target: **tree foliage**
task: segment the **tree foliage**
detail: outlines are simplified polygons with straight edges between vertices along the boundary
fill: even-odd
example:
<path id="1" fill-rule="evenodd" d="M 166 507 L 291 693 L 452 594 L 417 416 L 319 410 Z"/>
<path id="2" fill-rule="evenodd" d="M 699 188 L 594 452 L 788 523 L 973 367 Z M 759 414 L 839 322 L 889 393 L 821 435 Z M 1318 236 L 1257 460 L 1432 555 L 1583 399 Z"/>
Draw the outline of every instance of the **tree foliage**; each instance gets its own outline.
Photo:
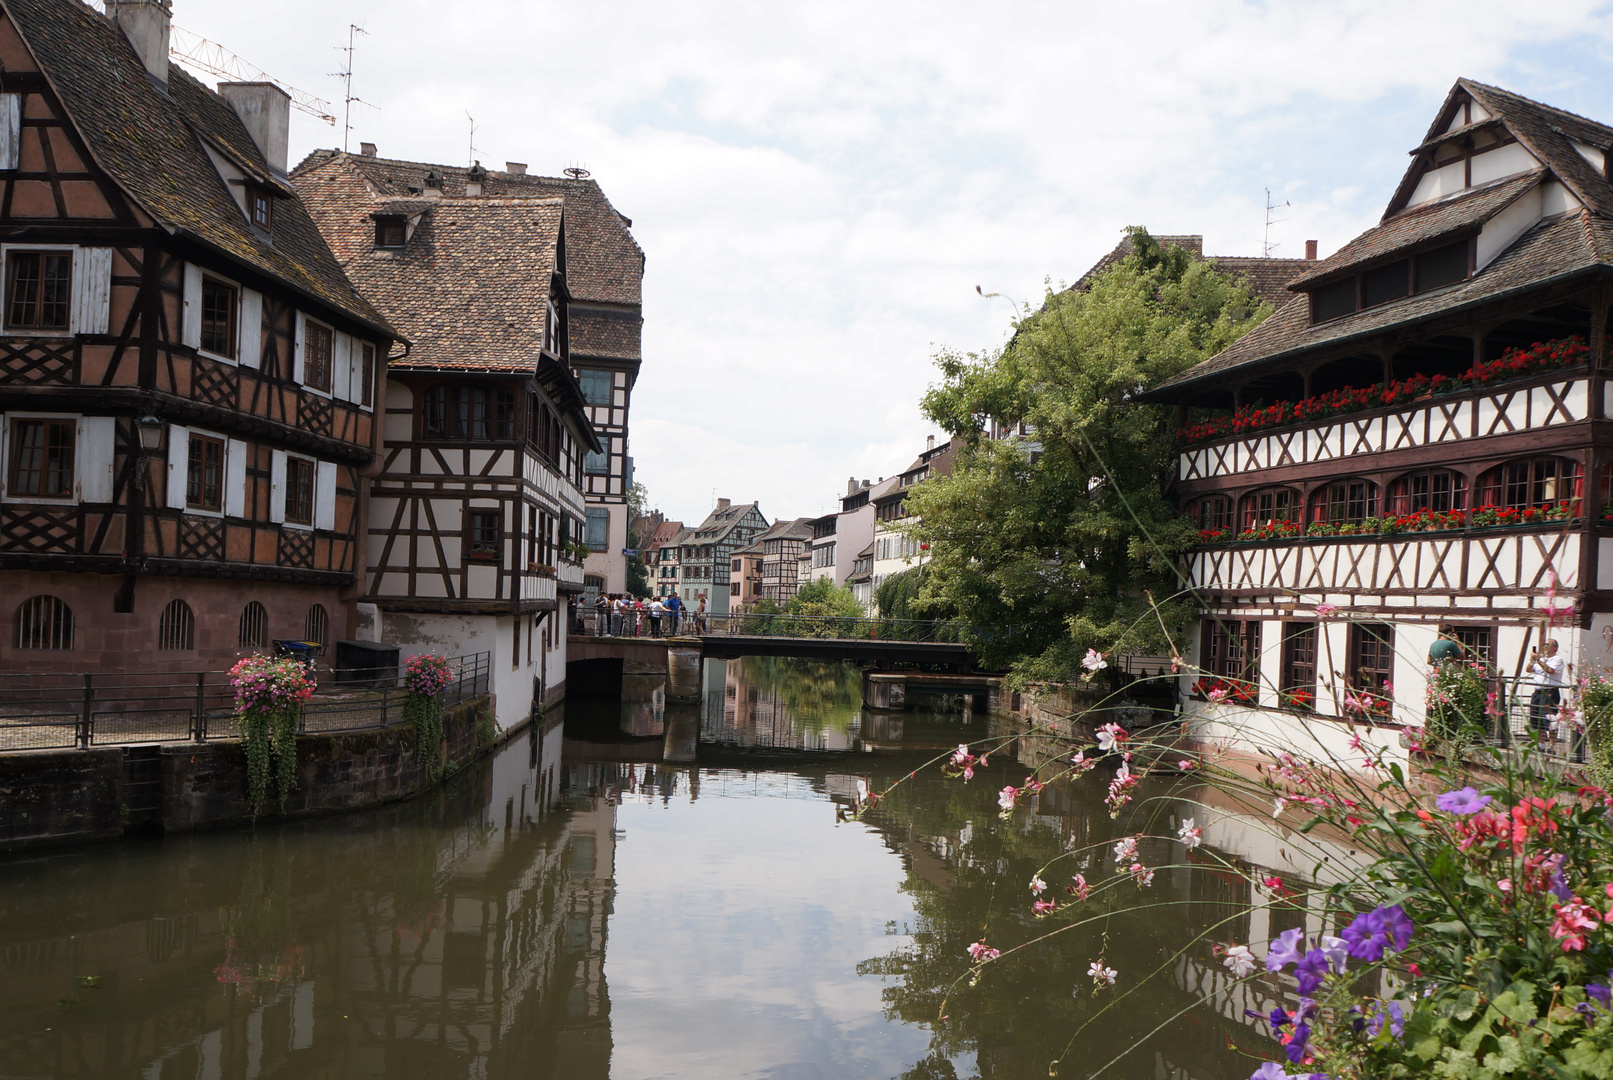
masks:
<path id="1" fill-rule="evenodd" d="M 1137 394 L 1226 348 L 1271 312 L 1242 281 L 1132 228 L 1133 251 L 1083 290 L 1049 291 L 1041 310 L 1022 319 L 1005 349 L 983 354 L 938 353 L 941 379 L 924 397 L 923 408 L 961 447 L 951 475 L 931 478 L 910 493 L 908 507 L 923 520 L 912 530 L 933 555 L 918 603 L 956 609 L 983 660 L 1030 678 L 1068 678 L 1085 650 L 1148 652 L 1168 647 L 1158 618 L 1149 610 L 1145 590 L 1163 602 L 1159 612 L 1173 632 L 1190 616 L 1190 604 L 1170 598 L 1178 588 L 1177 560 L 1197 536 L 1165 495 L 1174 461 L 1171 408 L 1137 403 Z M 984 439 L 981 430 L 992 423 L 1029 426 L 1033 434 L 1018 442 Z"/>

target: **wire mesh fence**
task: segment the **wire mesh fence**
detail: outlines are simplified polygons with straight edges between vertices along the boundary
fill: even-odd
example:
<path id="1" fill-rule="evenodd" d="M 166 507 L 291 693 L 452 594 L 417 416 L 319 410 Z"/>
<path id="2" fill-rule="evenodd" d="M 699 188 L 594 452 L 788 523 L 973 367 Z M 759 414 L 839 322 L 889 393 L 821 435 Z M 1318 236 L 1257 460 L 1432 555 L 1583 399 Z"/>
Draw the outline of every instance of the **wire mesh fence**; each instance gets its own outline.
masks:
<path id="1" fill-rule="evenodd" d="M 235 738 L 238 734 L 229 672 L 225 671 L 182 673 L 135 672 L 127 673 L 0 674 L 0 752 Z M 321 688 L 301 709 L 300 732 L 323 733 L 371 730 L 403 723 L 407 693 L 402 676 L 348 690 L 327 666 L 312 669 Z M 492 654 L 483 652 L 449 659 L 453 676 L 439 698 L 445 708 L 490 692 Z"/>

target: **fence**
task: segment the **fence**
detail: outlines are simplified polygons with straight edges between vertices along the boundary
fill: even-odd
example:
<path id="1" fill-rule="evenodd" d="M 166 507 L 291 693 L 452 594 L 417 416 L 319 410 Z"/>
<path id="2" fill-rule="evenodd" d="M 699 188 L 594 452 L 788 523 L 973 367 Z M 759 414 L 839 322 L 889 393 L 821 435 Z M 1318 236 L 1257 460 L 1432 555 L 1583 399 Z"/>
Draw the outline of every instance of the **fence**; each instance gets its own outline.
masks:
<path id="1" fill-rule="evenodd" d="M 233 697 L 228 671 L 186 673 L 48 674 L 0 674 L 0 751 L 83 748 L 138 743 L 201 741 L 236 737 Z M 322 733 L 371 730 L 402 723 L 405 694 L 402 678 L 368 682 L 362 689 L 320 691 L 301 709 L 300 733 Z M 445 707 L 490 692 L 491 653 L 483 652 L 450 659 L 454 677 L 441 693 Z M 328 667 L 314 670 L 321 686 L 350 686 L 336 683 Z"/>
<path id="2" fill-rule="evenodd" d="M 1495 677 L 1489 681 L 1491 690 L 1496 696 L 1496 704 L 1490 716 L 1486 741 L 1495 746 L 1508 747 L 1533 742 L 1539 751 L 1549 756 L 1580 761 L 1584 758 L 1583 734 L 1576 721 L 1559 712 L 1559 707 L 1534 707 L 1531 700 L 1533 693 L 1540 688 L 1527 677 Z M 1565 686 L 1559 690 L 1560 706 L 1569 706 L 1572 713 L 1577 713 L 1577 694 L 1573 686 Z"/>
<path id="3" fill-rule="evenodd" d="M 663 616 L 658 627 L 649 616 L 624 615 L 618 636 L 637 637 L 678 634 L 696 636 L 757 636 L 802 638 L 884 640 L 924 642 L 962 642 L 962 625 L 944 620 L 921 620 L 752 613 L 685 613 L 678 620 Z"/>

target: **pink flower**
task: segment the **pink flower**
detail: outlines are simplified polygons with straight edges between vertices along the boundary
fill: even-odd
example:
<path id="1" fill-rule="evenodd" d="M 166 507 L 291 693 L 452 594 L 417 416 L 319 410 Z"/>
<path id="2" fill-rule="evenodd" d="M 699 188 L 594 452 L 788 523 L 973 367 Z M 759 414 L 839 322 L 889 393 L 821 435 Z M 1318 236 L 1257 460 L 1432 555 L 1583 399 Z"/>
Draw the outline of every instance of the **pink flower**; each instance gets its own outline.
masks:
<path id="1" fill-rule="evenodd" d="M 1100 749 L 1106 752 L 1115 752 L 1127 738 L 1127 733 L 1119 724 L 1109 723 L 1100 727 L 1097 732 L 1097 741 Z"/>
<path id="2" fill-rule="evenodd" d="M 1554 904 L 1555 917 L 1551 930 L 1553 936 L 1562 940 L 1563 951 L 1579 951 L 1584 949 L 1586 943 L 1582 931 L 1597 929 L 1599 913 L 1575 896 L 1568 904 Z"/>
<path id="3" fill-rule="evenodd" d="M 1136 858 L 1138 838 L 1134 837 L 1127 837 L 1116 843 L 1112 848 L 1117 862 L 1124 862 Z"/>
<path id="4" fill-rule="evenodd" d="M 967 947 L 968 954 L 974 961 L 981 963 L 993 960 L 1000 956 L 1000 951 L 986 945 L 984 938 Z"/>
<path id="5" fill-rule="evenodd" d="M 1057 908 L 1056 902 L 1049 900 L 1038 900 L 1033 903 L 1033 913 L 1039 916 L 1052 912 Z"/>
<path id="6" fill-rule="evenodd" d="M 1226 700 L 1230 692 L 1224 688 L 1210 691 L 1207 696 L 1210 703 L 1220 703 Z"/>
<path id="7" fill-rule="evenodd" d="M 1314 614 L 1317 619 L 1322 620 L 1330 619 L 1338 614 L 1340 609 L 1336 606 L 1328 603 L 1321 603 L 1314 606 Z"/>
<path id="8" fill-rule="evenodd" d="M 1039 896 L 1047 887 L 1045 881 L 1038 876 L 1034 876 L 1029 884 L 1030 891 Z"/>
<path id="9" fill-rule="evenodd" d="M 1182 843 L 1190 850 L 1200 845 L 1203 831 L 1202 827 L 1196 827 L 1194 818 L 1185 818 L 1178 832 L 1178 836 Z"/>
<path id="10" fill-rule="evenodd" d="M 1011 810 L 1015 807 L 1017 798 L 1020 794 L 1020 790 L 1010 785 L 1001 789 L 999 796 L 999 805 L 1005 811 Z"/>
<path id="11" fill-rule="evenodd" d="M 1198 767 L 1196 762 L 1186 758 L 1179 760 L 1177 767 L 1181 771 L 1189 771 Z"/>
<path id="12" fill-rule="evenodd" d="M 1084 756 L 1084 752 L 1077 752 L 1071 759 L 1071 764 L 1077 774 L 1083 773 L 1092 769 L 1097 763 L 1096 759 L 1089 759 Z"/>
<path id="13" fill-rule="evenodd" d="M 1100 988 L 1106 985 L 1113 985 L 1117 975 L 1117 970 L 1104 966 L 1101 959 L 1093 961 L 1089 966 L 1088 974 Z"/>
<path id="14" fill-rule="evenodd" d="M 1140 863 L 1133 863 L 1128 871 L 1140 887 L 1150 887 L 1154 877 L 1154 871 Z"/>
<path id="15" fill-rule="evenodd" d="M 1090 895 L 1091 887 L 1082 874 L 1078 873 L 1072 876 L 1073 885 L 1066 887 L 1067 892 L 1074 894 L 1078 900 L 1084 900 Z"/>
<path id="16" fill-rule="evenodd" d="M 1103 655 L 1094 649 L 1089 648 L 1082 662 L 1082 667 L 1087 671 L 1089 677 L 1108 667 Z"/>
<path id="17" fill-rule="evenodd" d="M 1232 973 L 1237 978 L 1244 978 L 1253 972 L 1256 967 L 1255 959 L 1248 945 L 1232 945 L 1226 951 L 1226 956 L 1223 963 Z"/>

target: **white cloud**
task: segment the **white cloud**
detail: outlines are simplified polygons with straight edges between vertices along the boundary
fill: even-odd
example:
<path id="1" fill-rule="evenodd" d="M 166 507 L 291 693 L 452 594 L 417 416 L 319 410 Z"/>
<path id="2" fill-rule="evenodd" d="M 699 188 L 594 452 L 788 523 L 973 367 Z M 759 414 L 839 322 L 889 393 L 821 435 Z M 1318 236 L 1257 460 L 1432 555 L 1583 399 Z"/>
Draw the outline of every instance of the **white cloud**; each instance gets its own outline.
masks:
<path id="1" fill-rule="evenodd" d="M 932 342 L 970 349 L 999 344 L 1009 314 L 1001 301 L 979 299 L 975 284 L 1034 303 L 1045 279 L 1072 281 L 1131 224 L 1204 235 L 1212 253 L 1259 253 L 1265 186 L 1293 204 L 1272 234 L 1285 255 L 1312 237 L 1328 252 L 1375 221 L 1432 112 L 1458 74 L 1489 79 L 1572 110 L 1613 119 L 1601 64 L 1612 38 L 1603 5 L 1583 0 L 1527 6 L 1490 0 L 1304 2 L 963 5 L 910 2 L 763 5 L 707 0 L 570 5 L 492 0 L 446 6 L 421 0 L 357 0 L 339 8 L 312 0 L 286 0 L 273 11 L 216 0 L 178 0 L 175 19 L 294 84 L 332 96 L 348 19 L 363 22 L 353 90 L 380 110 L 355 106 L 355 134 L 391 156 L 463 161 L 471 112 L 483 161 L 523 160 L 545 174 L 579 162 L 592 169 L 647 251 L 645 361 L 635 400 L 633 446 L 641 478 L 672 517 L 703 518 L 713 489 L 735 500 L 760 499 L 770 518 L 826 511 L 849 473 L 885 475 L 905 465 L 930 429 L 916 403 L 932 376 Z M 333 129 L 298 120 L 293 155 L 340 139 Z"/>

